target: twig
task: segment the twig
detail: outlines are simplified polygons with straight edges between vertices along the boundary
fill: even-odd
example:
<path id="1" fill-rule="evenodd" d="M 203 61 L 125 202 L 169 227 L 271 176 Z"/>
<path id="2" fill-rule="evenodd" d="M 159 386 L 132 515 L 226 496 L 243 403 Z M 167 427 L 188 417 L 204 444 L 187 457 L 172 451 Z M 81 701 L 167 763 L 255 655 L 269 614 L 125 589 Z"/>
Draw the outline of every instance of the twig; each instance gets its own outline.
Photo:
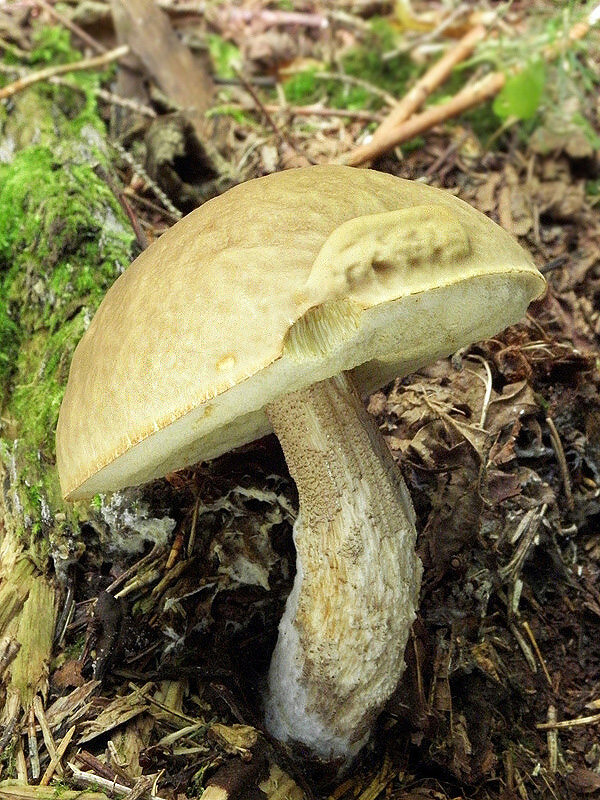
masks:
<path id="1" fill-rule="evenodd" d="M 485 429 L 485 423 L 491 398 L 493 380 L 491 370 L 488 361 L 478 354 L 470 354 L 467 358 L 477 361 L 483 365 L 486 375 L 486 380 L 484 381 L 485 391 L 479 423 L 479 427 L 483 430 Z"/>
<path id="2" fill-rule="evenodd" d="M 266 26 L 275 26 L 290 25 L 325 29 L 329 27 L 329 22 L 326 16 L 319 14 L 294 11 L 263 9 L 258 9 L 230 8 L 227 15 L 229 21 L 241 21 L 245 23 L 250 23 L 257 19 Z"/>
<path id="3" fill-rule="evenodd" d="M 515 787 L 518 793 L 522 800 L 529 800 L 529 796 L 527 792 L 524 779 L 517 767 L 515 765 L 514 769 Z"/>
<path id="4" fill-rule="evenodd" d="M 552 773 L 556 773 L 558 768 L 558 736 L 556 728 L 554 727 L 547 730 L 547 741 L 549 768 Z M 547 717 L 547 723 L 555 725 L 557 720 L 556 715 L 556 707 L 552 704 L 548 706 Z"/>
<path id="5" fill-rule="evenodd" d="M 265 104 L 264 109 L 270 113 L 286 113 L 291 116 L 310 116 L 333 117 L 345 118 L 358 120 L 366 122 L 379 122 L 382 118 L 382 114 L 367 111 L 346 109 L 331 108 L 318 105 L 302 106 L 281 106 L 273 104 Z"/>
<path id="6" fill-rule="evenodd" d="M 337 81 L 351 86 L 355 86 L 363 89 L 374 96 L 381 98 L 389 106 L 393 107 L 397 104 L 395 97 L 386 91 L 379 88 L 368 81 L 357 77 L 340 72 L 324 72 L 320 71 L 315 73 L 314 77 L 318 79 Z"/>
<path id="7" fill-rule="evenodd" d="M 177 222 L 184 215 L 177 210 L 173 212 L 154 202 L 138 194 L 136 191 L 129 187 L 125 187 L 122 194 L 128 199 L 144 207 L 165 217 L 173 223 Z"/>
<path id="8" fill-rule="evenodd" d="M 36 695 L 33 700 L 33 708 L 36 718 L 41 730 L 45 746 L 51 759 L 55 759 L 57 750 L 55 741 L 47 721 L 42 701 L 40 696 Z M 63 774 L 63 769 L 59 759 L 57 759 L 55 771 L 61 778 Z"/>
<path id="9" fill-rule="evenodd" d="M 549 429 L 552 445 L 554 450 L 561 474 L 567 507 L 571 512 L 574 508 L 574 500 L 572 492 L 571 483 L 566 459 L 563 446 L 557 429 L 551 417 L 547 416 L 546 423 Z"/>
<path id="10" fill-rule="evenodd" d="M 105 789 L 109 795 L 115 794 L 129 796 L 135 791 L 137 796 L 139 791 L 135 786 L 131 788 L 124 785 L 89 772 L 82 771 L 72 762 L 67 763 L 73 774 L 73 779 L 77 782 L 85 786 L 96 786 Z M 147 790 L 148 795 L 155 800 L 163 800 L 161 798 L 149 791 L 149 787 L 145 779 L 143 783 L 144 794 Z M 142 780 L 148 776 L 142 776 Z"/>
<path id="11" fill-rule="evenodd" d="M 553 687 L 552 680 L 549 673 L 535 637 L 527 621 L 523 621 L 522 625 L 530 641 L 538 659 L 548 683 L 551 688 Z"/>
<path id="12" fill-rule="evenodd" d="M 129 687 L 135 695 L 140 696 L 143 700 L 165 712 L 187 723 L 193 727 L 197 726 L 201 727 L 205 725 L 205 723 L 199 720 L 184 714 L 157 700 L 142 688 L 130 682 Z"/>
<path id="13" fill-rule="evenodd" d="M 383 54 L 382 59 L 384 63 L 403 54 L 420 50 L 429 43 L 438 42 L 448 29 L 452 28 L 459 17 L 463 16 L 468 9 L 467 4 L 461 3 L 450 11 L 451 12 L 441 19 L 440 23 L 414 40 L 404 40 L 401 45 Z"/>
<path id="14" fill-rule="evenodd" d="M 106 592 L 113 594 L 118 587 L 125 583 L 133 576 L 153 562 L 158 560 L 164 553 L 163 547 L 155 543 L 150 553 L 144 556 L 119 576 L 106 588 Z"/>
<path id="15" fill-rule="evenodd" d="M 374 138 L 369 142 L 358 147 L 349 153 L 341 157 L 341 162 L 353 166 L 359 166 L 377 157 L 399 145 L 421 134 L 446 120 L 451 119 L 478 105 L 497 94 L 504 85 L 506 79 L 503 73 L 492 73 L 474 84 L 460 91 L 450 100 L 445 103 L 428 108 L 423 112 L 413 116 L 395 128 L 386 130 L 374 143 Z"/>
<path id="16" fill-rule="evenodd" d="M 123 97 L 114 93 L 101 88 L 94 89 L 94 95 L 109 103 L 123 107 L 143 116 L 153 119 L 158 116 L 155 110 L 147 105 L 131 99 Z"/>
<path id="17" fill-rule="evenodd" d="M 478 43 L 486 37 L 486 28 L 482 25 L 477 25 L 461 38 L 457 44 L 449 50 L 421 77 L 410 91 L 398 102 L 373 136 L 373 142 L 388 130 L 393 129 L 410 117 L 416 110 L 420 108 L 431 93 L 448 79 L 453 68 L 467 58 L 473 51 Z"/>
<path id="18" fill-rule="evenodd" d="M 288 145 L 291 149 L 295 150 L 294 146 L 280 129 L 265 106 L 252 85 L 239 70 L 234 69 L 235 72 L 244 89 L 248 92 L 259 110 L 264 116 L 269 126 L 279 141 Z"/>
<path id="19" fill-rule="evenodd" d="M 600 723 L 600 713 L 594 715 L 572 719 L 573 720 L 553 721 L 536 724 L 536 728 L 539 730 L 566 729 L 574 727 Z"/>
<path id="20" fill-rule="evenodd" d="M 509 628 L 521 649 L 525 658 L 531 669 L 532 673 L 537 674 L 537 665 L 534 656 L 525 639 L 517 628 L 513 623 L 509 623 Z"/>
<path id="21" fill-rule="evenodd" d="M 127 795 L 131 793 L 132 789 L 128 787 L 98 775 L 80 770 L 76 765 L 71 762 L 67 762 L 68 767 L 72 770 L 74 780 L 84 786 L 93 786 L 100 787 L 108 791 L 109 795 L 115 794 L 118 795 Z"/>
<path id="22" fill-rule="evenodd" d="M 76 24 L 59 12 L 45 0 L 36 0 L 36 4 L 62 25 L 71 31 L 72 33 L 96 52 L 100 54 L 108 52 L 104 46 Z"/>
<path id="23" fill-rule="evenodd" d="M 519 576 L 523 565 L 531 549 L 534 544 L 540 523 L 547 510 L 547 505 L 545 502 L 539 510 L 534 508 L 527 511 L 519 523 L 515 532 L 511 538 L 511 545 L 521 539 L 512 556 L 509 562 L 498 570 L 500 576 L 502 580 L 506 580 L 510 577 L 515 578 Z"/>
<path id="24" fill-rule="evenodd" d="M 40 785 L 44 786 L 49 784 L 51 778 L 55 771 L 58 764 L 64 755 L 72 739 L 77 727 L 73 725 L 67 732 L 61 741 L 58 745 L 54 754 L 40 781 Z"/>
<path id="25" fill-rule="evenodd" d="M 370 141 L 358 147 L 338 160 L 342 163 L 354 166 L 359 166 L 380 156 L 401 144 L 445 121 L 455 117 L 493 97 L 505 86 L 506 76 L 503 72 L 492 72 L 474 84 L 466 87 L 445 103 L 427 109 L 419 114 L 411 116 L 393 126 L 387 124 L 382 131 L 383 125 L 374 134 Z M 546 60 L 551 60 L 559 56 L 564 46 L 584 38 L 590 30 L 600 19 L 600 3 L 590 12 L 585 20 L 575 24 L 564 39 L 545 48 L 543 55 Z M 412 92 L 401 103 L 409 107 L 408 98 Z M 439 68 L 443 59 L 428 72 Z M 414 103 L 419 98 L 415 95 Z M 474 36 L 477 29 L 472 30 Z"/>
<path id="26" fill-rule="evenodd" d="M 128 45 L 123 45 L 107 52 L 101 55 L 71 63 L 58 65 L 46 68 L 37 72 L 31 73 L 6 86 L 0 90 L 0 100 L 11 97 L 36 83 L 47 80 L 55 76 L 71 72 L 92 69 L 105 66 L 110 63 L 124 56 L 130 51 Z"/>
<path id="27" fill-rule="evenodd" d="M 166 194 L 161 188 L 149 175 L 142 165 L 137 161 L 133 157 L 117 140 L 112 140 L 111 144 L 124 160 L 140 178 L 142 178 L 146 185 L 154 194 L 169 214 L 178 220 L 183 216 L 182 212 L 172 203 Z"/>
<path id="28" fill-rule="evenodd" d="M 39 751 L 38 747 L 35 723 L 35 716 L 33 707 L 31 707 L 28 714 L 27 735 L 29 754 L 29 758 L 31 773 L 31 777 L 36 781 L 40 775 L 40 768 Z"/>

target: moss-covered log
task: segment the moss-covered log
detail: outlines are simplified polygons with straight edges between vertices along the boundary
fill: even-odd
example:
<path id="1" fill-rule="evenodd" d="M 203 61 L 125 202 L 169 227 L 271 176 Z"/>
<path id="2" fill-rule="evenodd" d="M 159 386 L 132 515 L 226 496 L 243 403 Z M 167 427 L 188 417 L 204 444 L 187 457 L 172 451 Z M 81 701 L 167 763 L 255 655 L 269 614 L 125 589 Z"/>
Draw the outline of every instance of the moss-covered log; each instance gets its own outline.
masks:
<path id="1" fill-rule="evenodd" d="M 134 236 L 116 197 L 102 177 L 114 171 L 92 89 L 99 76 L 79 73 L 71 78 L 79 88 L 41 84 L 18 94 L 9 105 L 0 107 L 0 401 L 2 405 L 0 436 L 0 639 L 11 638 L 15 657 L 2 674 L 0 726 L 16 721 L 38 691 L 43 694 L 60 598 L 61 580 L 81 549 L 77 512 L 62 503 L 54 463 L 54 429 L 72 352 L 107 287 L 133 257 Z M 74 60 L 79 55 L 70 49 L 62 34 L 49 31 L 27 66 L 48 60 L 50 51 L 56 60 Z"/>

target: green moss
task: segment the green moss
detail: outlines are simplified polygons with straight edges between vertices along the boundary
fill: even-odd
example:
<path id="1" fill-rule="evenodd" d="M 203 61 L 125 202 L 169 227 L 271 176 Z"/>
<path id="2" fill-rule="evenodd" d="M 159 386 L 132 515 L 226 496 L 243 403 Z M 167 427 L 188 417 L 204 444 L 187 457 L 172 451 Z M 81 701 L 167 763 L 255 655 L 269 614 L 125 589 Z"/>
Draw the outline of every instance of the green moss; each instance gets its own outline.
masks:
<path id="1" fill-rule="evenodd" d="M 236 70 L 239 66 L 242 60 L 241 54 L 239 49 L 235 44 L 219 35 L 214 33 L 208 33 L 206 37 L 207 44 L 212 63 L 217 74 L 222 78 L 232 78 L 236 77 Z"/>
<path id="2" fill-rule="evenodd" d="M 0 163 L 0 399 L 2 403 L 3 434 L 2 459 L 12 477 L 11 489 L 18 502 L 21 533 L 26 536 L 31 557 L 41 566 L 50 549 L 60 548 L 61 525 L 66 537 L 75 526 L 73 511 L 62 504 L 54 462 L 54 432 L 72 353 L 102 297 L 133 256 L 134 235 L 116 197 L 101 176 L 112 171 L 104 141 L 104 130 L 93 92 L 99 76 L 86 73 L 72 73 L 75 89 L 39 84 L 14 97 L 10 113 L 0 120 L 2 144 L 11 146 L 14 152 L 8 163 Z M 71 48 L 63 31 L 44 30 L 39 35 L 31 61 L 39 64 L 75 61 L 81 56 Z M 57 525 L 52 513 L 61 510 L 66 520 Z"/>
<path id="3" fill-rule="evenodd" d="M 93 158 L 77 163 L 65 154 L 42 147 L 32 147 L 17 154 L 13 162 L 0 168 L 0 300 L 5 313 L 0 316 L 0 342 L 7 343 L 0 366 L 0 379 L 11 392 L 8 411 L 17 422 L 19 436 L 48 452 L 53 453 L 53 432 L 72 350 L 83 331 L 91 309 L 95 309 L 108 287 L 128 261 L 133 238 L 110 191 L 96 176 L 91 165 Z M 80 151 L 80 140 L 74 149 Z"/>
<path id="4" fill-rule="evenodd" d="M 326 94 L 328 104 L 337 108 L 360 109 L 376 109 L 382 106 L 382 97 L 363 86 L 356 86 L 343 80 L 344 75 L 358 79 L 398 97 L 402 96 L 408 84 L 414 79 L 416 70 L 415 64 L 406 56 L 400 55 L 383 60 L 380 54 L 392 51 L 397 44 L 397 32 L 387 19 L 375 18 L 370 22 L 370 31 L 361 45 L 349 50 L 337 65 L 327 71 L 340 73 L 340 80 L 332 79 L 322 79 L 318 77 L 319 70 L 313 69 L 298 73 L 285 83 L 284 87 L 287 101 L 293 104 L 306 104 L 322 100 Z"/>
<path id="5" fill-rule="evenodd" d="M 39 67 L 50 64 L 54 65 L 66 63 L 72 63 L 82 58 L 80 52 L 72 47 L 68 30 L 59 26 L 54 27 L 43 27 L 34 29 L 32 35 L 33 47 L 29 55 L 29 65 Z"/>

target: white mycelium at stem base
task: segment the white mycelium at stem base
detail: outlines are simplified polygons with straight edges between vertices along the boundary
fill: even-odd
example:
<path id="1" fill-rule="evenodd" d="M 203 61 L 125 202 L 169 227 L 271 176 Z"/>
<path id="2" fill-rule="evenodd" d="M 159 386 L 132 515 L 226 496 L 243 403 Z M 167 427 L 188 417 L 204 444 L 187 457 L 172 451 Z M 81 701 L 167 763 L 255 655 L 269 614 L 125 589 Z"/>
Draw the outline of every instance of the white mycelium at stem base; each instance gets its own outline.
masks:
<path id="1" fill-rule="evenodd" d="M 354 389 L 349 374 L 342 374 L 281 398 L 267 409 L 299 492 L 300 510 L 294 529 L 298 571 L 279 629 L 279 636 L 271 664 L 266 707 L 268 727 L 278 739 L 301 742 L 320 758 L 352 758 L 367 740 L 375 718 L 396 687 L 404 667 L 403 654 L 416 611 L 422 566 L 415 554 L 414 510 L 404 481 L 386 445 Z"/>

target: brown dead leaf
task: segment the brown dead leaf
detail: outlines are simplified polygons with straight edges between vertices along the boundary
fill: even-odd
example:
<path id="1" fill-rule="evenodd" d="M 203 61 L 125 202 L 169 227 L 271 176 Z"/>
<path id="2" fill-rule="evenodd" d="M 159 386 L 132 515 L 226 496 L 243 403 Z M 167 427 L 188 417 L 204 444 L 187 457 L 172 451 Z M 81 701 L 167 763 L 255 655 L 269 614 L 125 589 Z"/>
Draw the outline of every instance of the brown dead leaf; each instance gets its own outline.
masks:
<path id="1" fill-rule="evenodd" d="M 498 194 L 498 212 L 500 224 L 507 230 L 516 236 L 523 236 L 527 234 L 533 226 L 534 219 L 530 206 L 524 193 L 519 186 L 504 185 L 500 190 Z"/>
<path id="2" fill-rule="evenodd" d="M 489 404 L 486 419 L 486 427 L 491 435 L 498 433 L 508 426 L 525 417 L 537 414 L 539 410 L 539 406 L 536 400 L 531 386 L 525 379 L 517 382 L 508 384 L 503 387 L 501 396 L 494 392 L 493 397 Z"/>
<path id="3" fill-rule="evenodd" d="M 252 73 L 269 74 L 277 72 L 279 68 L 292 62 L 298 51 L 297 43 L 288 32 L 271 29 L 252 36 L 244 40 L 242 51 L 246 68 Z"/>
<path id="4" fill-rule="evenodd" d="M 81 673 L 82 665 L 81 661 L 77 659 L 70 659 L 63 664 L 56 670 L 52 673 L 52 682 L 53 686 L 61 690 L 73 687 L 80 687 L 84 685 L 85 681 Z"/>
<path id="5" fill-rule="evenodd" d="M 502 179 L 501 172 L 495 172 L 490 174 L 486 181 L 479 187 L 475 195 L 476 205 L 479 209 L 485 213 L 489 213 L 496 210 L 496 194 Z"/>
<path id="6" fill-rule="evenodd" d="M 459 713 L 454 715 L 453 719 L 452 734 L 452 747 L 453 753 L 451 767 L 453 773 L 460 779 L 468 779 L 472 771 L 470 760 L 473 750 L 468 733 L 468 727 L 464 715 Z"/>
<path id="7" fill-rule="evenodd" d="M 120 42 L 127 44 L 144 65 L 149 74 L 173 102 L 188 113 L 200 141 L 206 143 L 210 141 L 213 125 L 206 120 L 206 113 L 213 103 L 214 87 L 211 75 L 193 56 L 190 50 L 181 41 L 173 29 L 166 14 L 152 0 L 111 0 L 112 11 Z"/>
<path id="8" fill-rule="evenodd" d="M 547 112 L 542 124 L 536 127 L 529 140 L 529 146 L 532 151 L 541 155 L 549 155 L 559 153 L 565 153 L 573 159 L 579 159 L 593 157 L 594 149 L 582 125 L 577 123 L 577 119 L 581 117 L 579 91 L 574 91 L 573 96 L 568 98 L 561 107 Z"/>
<path id="9" fill-rule="evenodd" d="M 456 469 L 462 465 L 469 450 L 469 445 L 467 441 L 455 426 L 448 427 L 443 420 L 435 420 L 430 423 L 421 427 L 409 444 L 409 450 L 413 451 L 427 468 L 435 471 Z"/>
<path id="10" fill-rule="evenodd" d="M 568 781 L 573 790 L 578 793 L 589 794 L 594 793 L 600 790 L 600 774 L 580 767 L 575 767 L 568 777 Z"/>
<path id="11" fill-rule="evenodd" d="M 517 496 L 521 493 L 521 483 L 519 477 L 515 474 L 502 472 L 498 470 L 489 470 L 487 473 L 487 498 L 494 504 L 503 503 L 506 499 Z"/>
<path id="12" fill-rule="evenodd" d="M 585 185 L 583 181 L 574 182 L 571 178 L 568 184 L 562 180 L 541 182 L 535 187 L 533 197 L 540 213 L 546 214 L 553 219 L 561 221 L 571 219 L 582 212 L 586 204 Z"/>
<path id="13" fill-rule="evenodd" d="M 456 556 L 460 559 L 460 553 L 471 546 L 477 535 L 483 501 L 478 490 L 480 465 L 470 448 L 463 444 L 463 452 L 457 455 L 457 461 L 461 466 L 446 474 L 440 474 L 434 487 L 429 491 L 432 507 L 419 541 L 419 554 L 425 566 L 424 587 L 436 586 L 452 568 Z"/>

